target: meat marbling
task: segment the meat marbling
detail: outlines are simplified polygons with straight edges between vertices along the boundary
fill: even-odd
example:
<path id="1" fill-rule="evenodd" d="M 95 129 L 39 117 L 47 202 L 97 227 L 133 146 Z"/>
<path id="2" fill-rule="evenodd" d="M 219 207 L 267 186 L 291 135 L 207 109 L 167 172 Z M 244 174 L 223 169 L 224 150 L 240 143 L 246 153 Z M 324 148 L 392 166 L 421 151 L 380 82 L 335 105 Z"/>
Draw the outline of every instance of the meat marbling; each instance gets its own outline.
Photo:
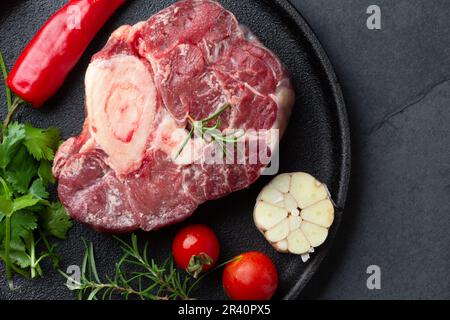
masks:
<path id="1" fill-rule="evenodd" d="M 192 149 L 196 158 L 212 146 L 205 139 L 191 138 L 180 156 L 176 155 L 189 133 L 189 119 L 201 120 L 215 113 L 227 102 L 233 106 L 220 115 L 221 129 L 278 129 L 284 131 L 293 105 L 294 95 L 287 72 L 277 57 L 262 45 L 250 31 L 239 24 L 234 15 L 215 2 L 207 0 L 189 0 L 178 2 L 153 16 L 147 21 L 131 26 L 122 26 L 112 34 L 104 49 L 93 57 L 86 74 L 86 121 L 81 135 L 66 141 L 60 148 L 55 159 L 53 171 L 59 182 L 58 191 L 60 199 L 72 217 L 100 231 L 125 232 L 137 229 L 152 230 L 180 221 L 190 216 L 200 204 L 247 187 L 259 177 L 266 164 L 260 163 L 210 164 L 193 161 Z"/>

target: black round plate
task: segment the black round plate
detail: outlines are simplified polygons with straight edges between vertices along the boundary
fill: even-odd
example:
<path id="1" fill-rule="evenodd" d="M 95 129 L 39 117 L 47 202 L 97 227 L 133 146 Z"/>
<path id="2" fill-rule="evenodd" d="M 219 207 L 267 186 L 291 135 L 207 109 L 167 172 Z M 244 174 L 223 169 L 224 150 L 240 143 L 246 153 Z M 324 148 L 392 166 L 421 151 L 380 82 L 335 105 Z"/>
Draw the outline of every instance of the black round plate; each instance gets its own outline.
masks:
<path id="1" fill-rule="evenodd" d="M 307 171 L 327 184 L 334 200 L 339 208 L 344 207 L 349 179 L 350 165 L 350 140 L 345 106 L 336 76 L 324 51 L 305 20 L 287 0 L 222 0 L 223 5 L 234 13 L 240 22 L 248 26 L 265 44 L 277 54 L 290 70 L 296 89 L 297 96 L 295 109 L 281 147 L 281 172 Z M 156 232 L 140 233 L 140 237 L 150 242 L 149 255 L 160 261 L 169 256 L 171 242 L 177 230 L 184 225 L 195 223 L 204 223 L 216 230 L 221 242 L 221 257 L 223 261 L 245 251 L 258 250 L 266 253 L 272 258 L 280 272 L 280 284 L 275 298 L 295 299 L 315 272 L 329 249 L 341 221 L 342 211 L 338 210 L 328 241 L 314 253 L 311 260 L 304 264 L 299 256 L 279 254 L 270 247 L 256 229 L 252 220 L 252 212 L 256 197 L 261 189 L 272 177 L 263 177 L 250 188 L 217 201 L 213 201 L 201 206 L 191 219 L 181 224 Z M 38 126 L 56 126 L 62 129 L 64 138 L 79 134 L 84 120 L 84 102 L 83 79 L 90 57 L 105 44 L 111 32 L 122 24 L 133 24 L 148 17 L 174 2 L 173 0 L 130 0 L 112 18 L 95 39 L 58 94 L 41 110 L 24 110 L 19 115 L 20 121 L 29 121 Z M 0 15 L 0 47 L 10 68 L 22 49 L 48 17 L 66 2 L 65 0 L 52 1 L 38 0 L 2 0 L 2 9 Z M 63 257 L 62 268 L 81 263 L 84 250 L 81 237 L 95 244 L 99 275 L 111 275 L 114 263 L 121 253 L 117 242 L 107 235 L 97 233 L 77 223 L 66 241 L 60 242 L 59 251 Z M 0 297 L 4 299 L 69 299 L 75 296 L 65 288 L 63 277 L 48 267 L 44 278 L 33 281 L 17 279 L 18 290 L 7 291 L 5 279 L 1 279 Z M 225 299 L 221 284 L 221 273 L 217 272 L 203 282 L 195 295 L 202 299 Z"/>

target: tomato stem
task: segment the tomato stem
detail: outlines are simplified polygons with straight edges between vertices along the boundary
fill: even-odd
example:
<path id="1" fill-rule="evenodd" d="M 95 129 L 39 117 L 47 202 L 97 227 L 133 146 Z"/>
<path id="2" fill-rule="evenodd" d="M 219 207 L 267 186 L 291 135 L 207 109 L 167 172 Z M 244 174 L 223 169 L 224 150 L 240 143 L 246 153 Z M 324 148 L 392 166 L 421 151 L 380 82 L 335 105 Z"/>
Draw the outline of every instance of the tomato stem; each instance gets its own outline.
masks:
<path id="1" fill-rule="evenodd" d="M 230 263 L 237 261 L 241 259 L 241 256 L 237 256 L 218 265 L 209 271 L 205 273 L 196 279 L 196 280 L 192 285 L 189 291 L 188 292 L 188 296 L 192 290 L 199 284 L 202 279 L 203 281 L 203 279 L 219 269 L 224 267 Z"/>

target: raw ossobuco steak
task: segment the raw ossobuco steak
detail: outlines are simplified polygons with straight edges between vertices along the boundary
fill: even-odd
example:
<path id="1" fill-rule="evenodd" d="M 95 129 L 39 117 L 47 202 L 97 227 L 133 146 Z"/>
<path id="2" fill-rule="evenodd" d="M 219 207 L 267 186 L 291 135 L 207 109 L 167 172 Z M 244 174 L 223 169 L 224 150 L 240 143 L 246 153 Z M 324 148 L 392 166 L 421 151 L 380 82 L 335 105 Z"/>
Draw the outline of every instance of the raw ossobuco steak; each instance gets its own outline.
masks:
<path id="1" fill-rule="evenodd" d="M 147 21 L 131 26 L 122 26 L 112 34 L 103 50 L 94 56 L 88 68 L 85 80 L 87 117 L 81 135 L 66 141 L 60 148 L 55 159 L 53 171 L 59 182 L 58 191 L 61 201 L 73 218 L 98 230 L 119 233 L 137 229 L 154 230 L 180 221 L 190 216 L 200 204 L 247 187 L 259 177 L 267 163 L 249 161 L 223 164 L 198 161 L 217 149 L 217 143 L 203 137 L 189 136 L 193 122 L 205 119 L 221 110 L 226 103 L 230 105 L 212 124 L 219 124 L 221 130 L 232 129 L 249 130 L 277 129 L 282 133 L 286 127 L 294 100 L 294 93 L 286 70 L 277 57 L 260 43 L 249 30 L 239 24 L 234 15 L 215 2 L 206 0 L 189 0 L 178 2 L 153 16 Z M 246 143 L 244 158 L 248 161 L 252 156 Z M 252 135 L 245 134 L 242 138 L 247 143 Z M 269 153 L 276 146 L 268 143 Z"/>

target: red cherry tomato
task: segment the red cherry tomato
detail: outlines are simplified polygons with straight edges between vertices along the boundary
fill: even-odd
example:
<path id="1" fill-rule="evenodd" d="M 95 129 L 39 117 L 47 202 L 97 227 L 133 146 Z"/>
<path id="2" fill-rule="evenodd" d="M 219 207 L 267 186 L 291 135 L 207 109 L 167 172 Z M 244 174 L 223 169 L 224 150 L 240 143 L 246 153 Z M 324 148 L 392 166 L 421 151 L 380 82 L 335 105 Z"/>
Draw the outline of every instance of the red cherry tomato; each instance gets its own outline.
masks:
<path id="1" fill-rule="evenodd" d="M 226 293 L 232 300 L 268 300 L 272 298 L 278 286 L 278 274 L 275 266 L 268 256 L 258 252 L 249 252 L 241 255 L 234 261 L 226 265 L 223 274 L 223 285 Z"/>
<path id="2" fill-rule="evenodd" d="M 173 242 L 172 250 L 174 259 L 177 266 L 184 269 L 189 273 L 196 277 L 202 272 L 208 271 L 216 264 L 219 254 L 219 242 L 214 232 L 209 228 L 203 225 L 191 225 L 179 231 Z"/>

